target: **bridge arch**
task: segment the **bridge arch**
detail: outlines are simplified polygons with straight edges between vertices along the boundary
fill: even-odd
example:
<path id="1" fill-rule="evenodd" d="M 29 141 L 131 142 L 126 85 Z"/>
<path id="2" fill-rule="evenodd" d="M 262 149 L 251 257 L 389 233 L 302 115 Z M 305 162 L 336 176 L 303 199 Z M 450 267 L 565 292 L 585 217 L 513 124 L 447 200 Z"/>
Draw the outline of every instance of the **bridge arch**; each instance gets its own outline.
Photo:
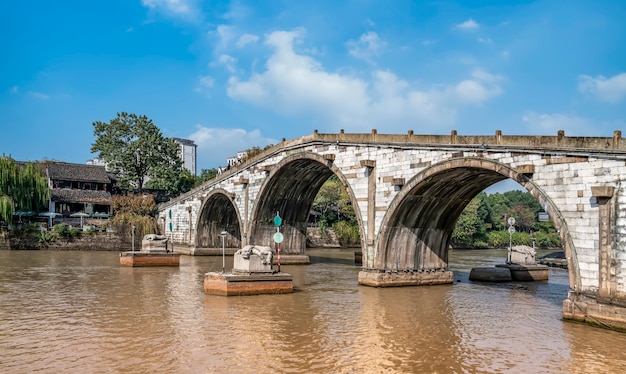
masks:
<path id="1" fill-rule="evenodd" d="M 284 158 L 272 168 L 269 176 L 260 187 L 257 202 L 254 206 L 251 217 L 249 231 L 250 235 L 249 240 L 250 244 L 269 245 L 273 242 L 272 237 L 277 230 L 272 221 L 279 211 L 283 224 L 280 229 L 284 236 L 284 241 L 281 245 L 281 252 L 288 254 L 303 254 L 306 248 L 306 233 L 309 214 L 314 200 L 321 187 L 332 174 L 336 175 L 346 189 L 353 207 L 358 224 L 362 248 L 364 239 L 361 213 L 353 191 L 345 175 L 332 161 L 312 152 L 301 152 Z"/>
<path id="2" fill-rule="evenodd" d="M 204 199 L 197 218 L 196 226 L 197 230 L 196 235 L 196 247 L 205 248 L 222 248 L 222 243 L 221 232 L 225 230 L 228 234 L 225 238 L 225 246 L 229 248 L 240 248 L 242 242 L 240 213 L 233 201 L 234 194 L 220 188 L 211 191 Z"/>
<path id="3" fill-rule="evenodd" d="M 527 177 L 509 166 L 496 161 L 479 158 L 464 157 L 444 161 L 430 166 L 412 178 L 393 199 L 383 219 L 377 242 L 374 264 L 374 268 L 390 270 L 430 271 L 447 269 L 448 259 L 448 245 L 458 217 L 472 198 L 489 186 L 505 179 L 510 178 L 521 184 L 538 200 L 550 217 L 558 230 L 568 258 L 570 286 L 573 290 L 579 288 L 579 270 L 574 246 L 564 218 L 546 193 Z"/>

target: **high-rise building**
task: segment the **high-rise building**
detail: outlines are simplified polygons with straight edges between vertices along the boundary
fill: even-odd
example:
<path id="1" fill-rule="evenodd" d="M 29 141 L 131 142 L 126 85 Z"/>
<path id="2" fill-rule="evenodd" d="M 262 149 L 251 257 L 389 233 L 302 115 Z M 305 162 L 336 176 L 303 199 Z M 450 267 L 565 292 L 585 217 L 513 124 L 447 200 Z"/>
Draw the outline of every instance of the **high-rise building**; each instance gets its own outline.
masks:
<path id="1" fill-rule="evenodd" d="M 179 138 L 173 138 L 174 141 L 180 145 L 181 149 L 181 158 L 183 162 L 183 167 L 190 171 L 193 176 L 197 176 L 197 161 L 196 159 L 197 145 L 191 140 Z"/>

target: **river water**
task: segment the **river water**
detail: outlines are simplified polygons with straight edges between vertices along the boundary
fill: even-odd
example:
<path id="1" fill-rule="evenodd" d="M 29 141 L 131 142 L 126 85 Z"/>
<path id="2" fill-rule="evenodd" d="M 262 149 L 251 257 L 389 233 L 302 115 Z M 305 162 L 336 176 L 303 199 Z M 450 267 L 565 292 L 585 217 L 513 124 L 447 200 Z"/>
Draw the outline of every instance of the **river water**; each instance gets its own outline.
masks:
<path id="1" fill-rule="evenodd" d="M 113 252 L 61 251 L 0 251 L 0 373 L 418 373 L 626 373 L 626 334 L 561 320 L 561 306 L 568 290 L 568 276 L 565 270 L 551 270 L 549 282 L 486 284 L 467 280 L 470 268 L 504 262 L 506 250 L 456 251 L 450 252 L 450 268 L 455 274 L 454 285 L 378 289 L 357 285 L 358 268 L 353 263 L 353 250 L 314 249 L 308 251 L 313 264 L 306 266 L 282 266 L 280 270 L 294 274 L 294 294 L 227 297 L 207 295 L 203 293 L 203 274 L 210 271 L 222 271 L 222 257 L 181 257 L 181 268 L 120 268 L 118 254 Z M 232 268 L 232 257 L 227 257 L 227 269 Z"/>

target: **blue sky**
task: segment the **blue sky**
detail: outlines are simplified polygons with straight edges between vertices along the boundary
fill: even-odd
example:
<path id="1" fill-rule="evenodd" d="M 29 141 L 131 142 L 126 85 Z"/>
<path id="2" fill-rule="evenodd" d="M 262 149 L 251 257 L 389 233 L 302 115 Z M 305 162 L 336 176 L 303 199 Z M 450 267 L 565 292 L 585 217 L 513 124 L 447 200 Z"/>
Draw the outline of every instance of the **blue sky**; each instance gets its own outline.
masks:
<path id="1" fill-rule="evenodd" d="M 193 139 L 198 145 L 198 169 L 216 167 L 238 151 L 310 134 L 316 129 L 323 133 L 352 132 L 406 133 L 447 134 L 454 129 L 465 135 L 489 135 L 500 129 L 506 135 L 554 135 L 562 128 L 570 136 L 612 136 L 613 130 L 626 130 L 626 3 L 622 1 L 433 1 L 377 0 L 255 1 L 144 0 L 66 1 L 3 1 L 0 5 L 0 65 L 0 152 L 19 160 L 50 159 L 80 163 L 92 158 L 93 121 L 109 121 L 122 111 L 149 116 L 166 136 Z"/>

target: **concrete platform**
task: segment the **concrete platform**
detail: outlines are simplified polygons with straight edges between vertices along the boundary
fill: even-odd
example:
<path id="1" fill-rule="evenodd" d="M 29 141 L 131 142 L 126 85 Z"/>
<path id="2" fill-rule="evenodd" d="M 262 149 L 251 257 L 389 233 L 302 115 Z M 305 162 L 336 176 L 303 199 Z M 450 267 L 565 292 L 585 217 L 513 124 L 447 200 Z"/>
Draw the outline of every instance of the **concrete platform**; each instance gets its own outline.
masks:
<path id="1" fill-rule="evenodd" d="M 470 270 L 469 280 L 477 281 L 494 282 L 511 282 L 513 277 L 509 268 L 503 267 L 477 267 Z"/>
<path id="2" fill-rule="evenodd" d="M 156 266 L 179 266 L 180 262 L 180 253 L 150 252 L 145 252 L 137 251 L 135 252 L 126 252 L 120 253 L 120 265 L 123 266 L 139 267 Z"/>
<path id="3" fill-rule="evenodd" d="M 226 296 L 242 296 L 264 294 L 281 294 L 293 292 L 293 278 L 291 274 L 285 273 L 268 273 L 262 274 L 228 273 L 210 272 L 205 274 L 204 281 L 204 291 L 208 294 Z"/>
<path id="4" fill-rule="evenodd" d="M 513 264 L 499 264 L 495 265 L 496 267 L 507 268 L 510 270 L 513 281 L 547 281 L 549 278 L 549 267 L 544 265 L 536 264 L 530 264 L 524 265 L 512 263 Z"/>
<path id="5" fill-rule="evenodd" d="M 409 286 L 430 285 L 449 284 L 453 284 L 453 271 L 441 270 L 421 271 L 403 271 L 391 272 L 376 270 L 363 270 L 358 273 L 358 283 L 362 285 L 374 287 L 386 287 Z"/>

